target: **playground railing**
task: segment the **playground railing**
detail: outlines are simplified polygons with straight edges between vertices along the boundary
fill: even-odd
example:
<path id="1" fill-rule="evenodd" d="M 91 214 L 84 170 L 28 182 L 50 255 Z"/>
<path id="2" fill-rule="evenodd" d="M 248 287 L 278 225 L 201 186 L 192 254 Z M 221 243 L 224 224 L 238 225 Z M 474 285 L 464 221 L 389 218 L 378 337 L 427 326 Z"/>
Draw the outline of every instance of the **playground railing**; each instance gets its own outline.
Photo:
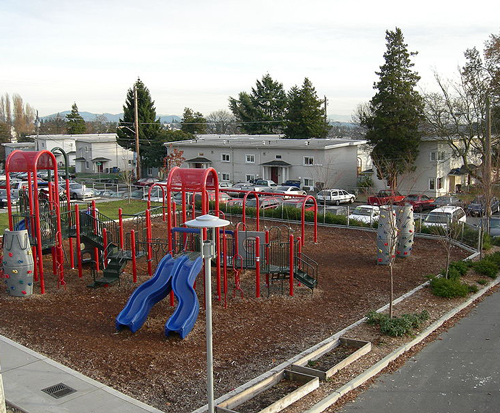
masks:
<path id="1" fill-rule="evenodd" d="M 314 280 L 314 284 L 317 285 L 319 278 L 319 267 L 318 263 L 309 257 L 303 254 L 300 256 L 294 256 L 294 274 L 306 274 L 308 278 Z"/>

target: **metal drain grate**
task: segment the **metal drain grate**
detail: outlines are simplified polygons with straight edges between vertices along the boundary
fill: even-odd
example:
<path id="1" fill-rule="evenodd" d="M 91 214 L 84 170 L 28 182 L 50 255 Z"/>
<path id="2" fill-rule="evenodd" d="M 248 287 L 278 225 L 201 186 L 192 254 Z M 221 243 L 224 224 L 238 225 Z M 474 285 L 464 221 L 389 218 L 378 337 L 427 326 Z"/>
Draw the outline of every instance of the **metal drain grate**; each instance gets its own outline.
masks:
<path id="1" fill-rule="evenodd" d="M 59 384 L 54 385 L 44 389 L 42 389 L 42 391 L 53 397 L 57 399 L 61 398 L 70 394 L 76 392 L 76 390 L 68 386 L 63 383 L 59 383 Z"/>

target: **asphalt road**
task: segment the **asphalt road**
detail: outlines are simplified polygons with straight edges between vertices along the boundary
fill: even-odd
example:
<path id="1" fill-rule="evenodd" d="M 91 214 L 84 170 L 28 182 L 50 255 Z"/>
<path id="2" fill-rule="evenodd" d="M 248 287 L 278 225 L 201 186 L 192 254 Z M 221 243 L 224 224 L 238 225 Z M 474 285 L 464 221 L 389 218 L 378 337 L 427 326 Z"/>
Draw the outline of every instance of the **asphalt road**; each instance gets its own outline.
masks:
<path id="1" fill-rule="evenodd" d="M 473 412 L 496 413 L 500 411 L 500 293 L 496 292 L 484 299 L 477 307 L 450 329 L 442 334 L 414 357 L 408 360 L 403 367 L 394 373 L 380 376 L 371 387 L 354 401 L 339 411 L 343 413 L 371 412 L 396 413 L 469 413 Z"/>

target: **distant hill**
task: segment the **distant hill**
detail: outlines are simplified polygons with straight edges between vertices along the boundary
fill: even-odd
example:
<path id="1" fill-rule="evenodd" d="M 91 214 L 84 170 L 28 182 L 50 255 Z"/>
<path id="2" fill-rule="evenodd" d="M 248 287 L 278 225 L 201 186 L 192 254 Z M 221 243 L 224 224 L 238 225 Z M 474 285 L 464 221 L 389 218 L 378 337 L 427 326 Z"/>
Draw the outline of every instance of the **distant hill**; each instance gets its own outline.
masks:
<path id="1" fill-rule="evenodd" d="M 120 118 L 123 118 L 123 113 L 118 114 L 114 114 L 106 113 L 98 114 L 87 112 L 79 112 L 79 113 L 85 121 L 94 121 L 97 116 L 105 116 L 108 122 L 119 122 Z M 161 123 L 166 123 L 179 122 L 181 121 L 181 117 L 174 115 L 160 115 L 159 118 Z M 42 117 L 41 120 L 47 120 L 51 118 L 54 118 L 58 115 L 55 112 L 54 114 Z M 71 113 L 71 111 L 63 111 L 58 113 L 60 116 L 65 118 L 67 114 Z"/>

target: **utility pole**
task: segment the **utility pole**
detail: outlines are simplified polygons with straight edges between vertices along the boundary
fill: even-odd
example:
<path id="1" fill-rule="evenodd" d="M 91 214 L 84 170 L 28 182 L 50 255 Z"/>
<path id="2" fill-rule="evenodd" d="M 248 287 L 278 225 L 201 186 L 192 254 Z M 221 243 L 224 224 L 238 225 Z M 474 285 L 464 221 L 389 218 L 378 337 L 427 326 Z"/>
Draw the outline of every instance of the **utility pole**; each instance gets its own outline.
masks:
<path id="1" fill-rule="evenodd" d="M 491 208 L 491 200 L 492 196 L 491 191 L 491 174 L 492 170 L 491 165 L 491 116 L 490 99 L 488 94 L 486 97 L 486 119 L 485 153 L 483 177 L 483 181 L 485 193 L 485 208 L 484 215 L 486 218 L 486 223 L 483 227 L 489 235 L 490 218 L 491 214 L 490 206 Z"/>
<path id="2" fill-rule="evenodd" d="M 140 160 L 139 135 L 139 131 L 138 108 L 137 86 L 135 84 L 134 86 L 134 120 L 135 138 L 136 160 L 136 178 L 137 180 L 141 178 Z"/>

